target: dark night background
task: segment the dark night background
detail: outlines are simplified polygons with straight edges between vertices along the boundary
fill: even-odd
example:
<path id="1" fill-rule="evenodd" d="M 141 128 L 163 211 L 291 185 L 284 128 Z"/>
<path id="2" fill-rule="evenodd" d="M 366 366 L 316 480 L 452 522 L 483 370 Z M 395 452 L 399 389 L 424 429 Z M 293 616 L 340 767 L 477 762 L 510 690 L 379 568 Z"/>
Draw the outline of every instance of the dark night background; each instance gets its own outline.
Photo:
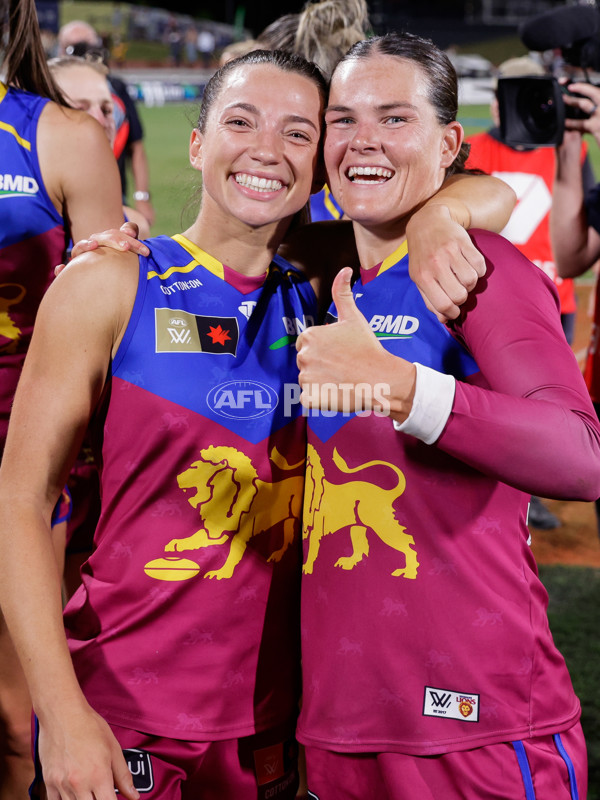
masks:
<path id="1" fill-rule="evenodd" d="M 473 35 L 473 25 L 464 23 L 465 15 L 473 12 L 477 13 L 480 6 L 480 0 L 430 0 L 426 3 L 419 3 L 414 0 L 369 0 L 368 4 L 371 22 L 376 33 L 383 33 L 387 30 L 408 28 L 415 33 L 425 33 L 431 36 L 436 28 L 442 38 L 444 30 L 448 25 L 454 32 L 453 39 L 456 39 L 456 31 L 463 28 L 465 35 Z M 195 17 L 202 16 L 221 22 L 233 23 L 237 8 L 241 6 L 245 8 L 245 27 L 256 35 L 281 14 L 300 12 L 306 0 L 280 0 L 276 3 L 270 0 L 195 0 L 142 0 L 139 5 L 150 5 L 165 8 L 172 11 L 191 15 Z M 490 32 L 488 25 L 485 32 Z M 498 35 L 497 27 L 494 35 Z"/>
<path id="2" fill-rule="evenodd" d="M 270 0 L 249 0 L 245 3 L 238 0 L 204 0 L 201 5 L 203 10 L 210 13 L 211 18 L 231 22 L 237 5 L 244 5 L 246 10 L 246 26 L 256 34 L 277 17 L 286 13 L 299 12 L 304 4 L 304 0 L 280 0 L 276 4 Z M 418 2 L 404 0 L 377 0 L 369 3 L 370 17 L 378 18 L 384 15 L 389 18 L 409 18 L 418 16 Z M 435 17 L 463 19 L 466 2 L 448 2 L 448 0 L 429 0 L 423 7 L 423 16 L 431 19 Z M 169 8 L 196 15 L 200 4 L 183 0 L 173 0 L 169 4 Z"/>

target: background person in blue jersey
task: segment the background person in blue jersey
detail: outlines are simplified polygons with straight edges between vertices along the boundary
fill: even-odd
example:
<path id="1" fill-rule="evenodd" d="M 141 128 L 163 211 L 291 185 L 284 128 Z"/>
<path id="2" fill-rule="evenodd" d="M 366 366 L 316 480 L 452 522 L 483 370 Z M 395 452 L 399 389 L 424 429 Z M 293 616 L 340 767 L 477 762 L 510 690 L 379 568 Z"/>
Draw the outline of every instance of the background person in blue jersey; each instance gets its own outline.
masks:
<path id="1" fill-rule="evenodd" d="M 321 800 L 477 800 L 484 798 L 560 800 L 585 797 L 587 782 L 585 743 L 579 721 L 580 709 L 564 661 L 554 646 L 546 615 L 547 597 L 531 554 L 525 514 L 531 493 L 589 501 L 600 490 L 600 428 L 575 358 L 562 330 L 556 292 L 549 278 L 501 236 L 473 229 L 470 235 L 486 260 L 487 272 L 450 326 L 444 326 L 427 311 L 408 272 L 412 253 L 407 233 L 414 214 L 443 184 L 449 171 L 462 170 L 467 155 L 457 114 L 457 77 L 448 57 L 429 41 L 416 36 L 392 34 L 357 44 L 332 74 L 323 153 L 330 187 L 352 221 L 362 268 L 353 288 L 349 268 L 336 276 L 332 324 L 303 331 L 297 342 L 303 404 L 317 411 L 309 416 L 306 485 L 303 518 L 305 554 L 302 585 L 303 700 L 296 734 L 306 750 L 309 791 Z M 388 415 L 353 413 L 376 408 L 384 385 Z"/>
<path id="2" fill-rule="evenodd" d="M 0 83 L 0 288 L 0 458 L 2 454 L 14 393 L 28 347 L 39 302 L 53 278 L 54 265 L 63 259 L 69 239 L 87 236 L 100 225 L 119 224 L 122 219 L 118 172 L 102 129 L 85 114 L 69 109 L 46 68 L 34 3 L 27 0 L 0 3 L 0 26 L 2 33 L 4 83 Z M 26 684 L 4 623 L 0 617 L 0 800 L 24 797 L 33 774 L 30 746 L 31 705 Z M 55 525 L 52 534 L 58 560 L 62 564 L 65 523 Z"/>

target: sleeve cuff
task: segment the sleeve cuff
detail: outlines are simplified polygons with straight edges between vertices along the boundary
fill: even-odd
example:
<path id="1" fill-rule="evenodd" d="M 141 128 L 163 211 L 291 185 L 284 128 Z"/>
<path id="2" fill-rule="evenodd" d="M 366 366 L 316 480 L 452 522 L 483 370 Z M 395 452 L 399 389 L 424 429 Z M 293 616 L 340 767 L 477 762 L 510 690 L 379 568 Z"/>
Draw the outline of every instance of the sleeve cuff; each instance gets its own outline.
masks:
<path id="1" fill-rule="evenodd" d="M 432 444 L 439 438 L 446 424 L 452 410 L 455 393 L 455 378 L 415 362 L 416 372 L 416 383 L 413 404 L 410 414 L 404 422 L 393 421 L 394 430 L 414 436 L 427 444 Z"/>

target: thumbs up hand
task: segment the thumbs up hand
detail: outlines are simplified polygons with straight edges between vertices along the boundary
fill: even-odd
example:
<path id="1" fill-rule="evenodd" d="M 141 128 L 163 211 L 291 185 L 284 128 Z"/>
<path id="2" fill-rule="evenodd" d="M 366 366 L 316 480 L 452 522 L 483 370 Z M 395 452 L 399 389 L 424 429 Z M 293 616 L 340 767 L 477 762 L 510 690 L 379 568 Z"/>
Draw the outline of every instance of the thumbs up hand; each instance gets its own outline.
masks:
<path id="1" fill-rule="evenodd" d="M 302 332 L 296 343 L 300 386 L 302 390 L 300 401 L 304 407 L 344 412 L 391 414 L 393 418 L 403 422 L 412 407 L 416 371 L 414 365 L 387 352 L 377 339 L 364 316 L 357 307 L 351 288 L 352 270 L 347 267 L 340 271 L 333 282 L 332 297 L 338 312 L 338 321 L 328 325 L 309 328 Z"/>
<path id="2" fill-rule="evenodd" d="M 355 321 L 357 325 L 365 325 L 370 332 L 368 324 L 364 316 L 357 307 L 351 285 L 352 271 L 350 267 L 344 267 L 336 276 L 333 282 L 331 290 L 333 303 L 335 304 L 338 314 L 338 322 L 348 322 Z"/>

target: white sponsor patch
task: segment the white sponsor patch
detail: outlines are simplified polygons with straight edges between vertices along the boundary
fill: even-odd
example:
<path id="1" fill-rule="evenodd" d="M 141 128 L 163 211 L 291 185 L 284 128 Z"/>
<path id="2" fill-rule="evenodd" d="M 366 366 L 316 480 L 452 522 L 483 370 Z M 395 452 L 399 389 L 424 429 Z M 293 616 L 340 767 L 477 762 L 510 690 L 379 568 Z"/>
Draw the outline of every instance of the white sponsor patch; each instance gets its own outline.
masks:
<path id="1" fill-rule="evenodd" d="M 442 717 L 478 723 L 480 699 L 478 694 L 459 692 L 427 686 L 425 690 L 423 716 Z"/>

